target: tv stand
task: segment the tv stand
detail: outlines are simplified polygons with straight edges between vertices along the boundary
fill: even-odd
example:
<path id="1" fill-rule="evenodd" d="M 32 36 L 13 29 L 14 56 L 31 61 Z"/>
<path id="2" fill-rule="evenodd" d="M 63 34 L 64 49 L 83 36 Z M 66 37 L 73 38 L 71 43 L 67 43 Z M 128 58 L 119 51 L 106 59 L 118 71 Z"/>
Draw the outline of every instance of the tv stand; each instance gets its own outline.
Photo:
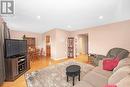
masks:
<path id="1" fill-rule="evenodd" d="M 11 58 L 6 58 L 5 61 L 5 65 L 6 79 L 4 80 L 9 81 L 13 81 L 26 72 L 30 67 L 27 65 L 29 65 L 28 62 L 29 64 L 27 57 L 27 55 L 23 55 L 19 56 Z"/>

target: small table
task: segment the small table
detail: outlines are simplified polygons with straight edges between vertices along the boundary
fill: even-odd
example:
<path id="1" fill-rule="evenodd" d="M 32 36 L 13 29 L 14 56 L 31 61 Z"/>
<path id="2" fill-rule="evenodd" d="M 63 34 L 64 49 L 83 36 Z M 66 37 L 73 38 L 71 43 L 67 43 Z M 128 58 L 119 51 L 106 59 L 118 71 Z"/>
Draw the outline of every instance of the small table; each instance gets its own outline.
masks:
<path id="1" fill-rule="evenodd" d="M 88 59 L 88 63 L 94 65 L 94 60 L 96 56 L 96 54 L 89 54 Z"/>
<path id="2" fill-rule="evenodd" d="M 80 71 L 81 67 L 77 65 L 71 65 L 66 68 L 67 81 L 68 83 L 69 76 L 73 78 L 73 87 L 74 85 L 74 81 L 76 76 L 79 76 L 78 79 L 80 82 Z"/>

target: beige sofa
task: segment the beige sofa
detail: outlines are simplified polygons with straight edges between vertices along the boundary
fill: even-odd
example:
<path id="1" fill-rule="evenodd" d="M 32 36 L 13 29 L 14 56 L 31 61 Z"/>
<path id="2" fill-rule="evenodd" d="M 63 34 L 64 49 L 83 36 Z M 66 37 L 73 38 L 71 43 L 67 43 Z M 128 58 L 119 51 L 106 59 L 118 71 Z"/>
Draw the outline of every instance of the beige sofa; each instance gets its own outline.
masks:
<path id="1" fill-rule="evenodd" d="M 99 62 L 99 66 L 94 68 L 94 69 L 86 74 L 81 81 L 77 83 L 74 87 L 104 87 L 104 85 L 111 84 L 116 84 L 117 86 L 118 87 L 130 87 L 130 58 L 124 58 L 126 59 L 122 59 L 117 66 L 113 71 L 107 71 L 102 69 L 102 61 Z"/>

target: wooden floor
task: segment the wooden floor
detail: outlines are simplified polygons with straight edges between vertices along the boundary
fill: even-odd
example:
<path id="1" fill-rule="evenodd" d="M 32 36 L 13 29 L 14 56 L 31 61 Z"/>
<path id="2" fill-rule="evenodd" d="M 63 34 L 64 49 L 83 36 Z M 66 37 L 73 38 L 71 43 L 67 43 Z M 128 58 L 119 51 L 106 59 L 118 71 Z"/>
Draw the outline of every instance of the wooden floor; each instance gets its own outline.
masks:
<path id="1" fill-rule="evenodd" d="M 71 60 L 72 59 L 68 59 L 58 60 L 57 61 L 50 59 L 52 58 L 42 57 L 44 58 L 40 58 L 31 62 L 31 69 L 27 72 L 31 72 L 36 70 L 41 69 L 48 66 L 59 63 L 63 62 L 67 60 Z M 12 82 L 4 82 L 3 85 L 0 86 L 1 87 L 27 87 L 26 84 L 24 77 L 24 75 L 23 75 L 16 80 Z M 88 60 L 88 56 L 86 55 L 81 55 L 74 59 L 75 60 L 81 62 L 87 62 Z"/>

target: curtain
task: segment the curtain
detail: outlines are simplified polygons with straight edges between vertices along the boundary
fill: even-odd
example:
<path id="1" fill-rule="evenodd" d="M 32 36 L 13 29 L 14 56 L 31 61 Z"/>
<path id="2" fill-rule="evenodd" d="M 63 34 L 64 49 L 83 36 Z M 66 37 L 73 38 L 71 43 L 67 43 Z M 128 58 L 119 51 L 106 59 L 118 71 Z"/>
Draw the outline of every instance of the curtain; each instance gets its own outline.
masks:
<path id="1" fill-rule="evenodd" d="M 2 84 L 4 82 L 5 78 L 5 70 L 4 57 L 4 39 L 9 39 L 10 37 L 9 29 L 8 28 L 5 22 L 1 22 L 0 20 L 0 84 Z"/>
<path id="2" fill-rule="evenodd" d="M 4 35 L 4 39 L 10 39 L 10 32 L 8 27 L 7 26 L 6 22 L 3 22 L 4 28 L 4 33 L 3 31 Z"/>

